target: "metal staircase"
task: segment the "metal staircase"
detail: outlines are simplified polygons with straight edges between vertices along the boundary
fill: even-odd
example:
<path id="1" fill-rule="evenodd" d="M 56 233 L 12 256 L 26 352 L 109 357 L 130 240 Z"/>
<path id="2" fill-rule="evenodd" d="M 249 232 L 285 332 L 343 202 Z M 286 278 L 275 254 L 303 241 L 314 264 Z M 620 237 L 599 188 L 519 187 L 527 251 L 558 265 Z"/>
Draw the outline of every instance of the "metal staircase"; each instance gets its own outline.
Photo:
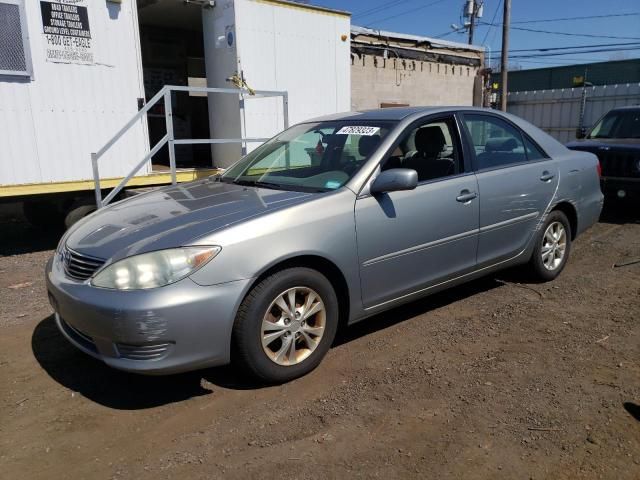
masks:
<path id="1" fill-rule="evenodd" d="M 239 95 L 239 109 L 244 110 L 244 100 L 255 98 L 276 97 L 282 97 L 283 103 L 283 117 L 285 130 L 289 126 L 288 113 L 288 93 L 284 91 L 267 91 L 233 88 L 217 88 L 174 86 L 165 86 L 148 102 L 100 149 L 96 152 L 91 154 L 92 169 L 95 186 L 95 196 L 97 208 L 99 209 L 109 204 L 122 190 L 126 185 L 152 158 L 163 147 L 168 144 L 170 169 L 172 184 L 177 184 L 176 176 L 175 145 L 240 143 L 246 146 L 247 143 L 264 143 L 268 138 L 234 138 L 178 139 L 174 138 L 172 103 L 172 92 L 188 92 L 214 94 L 226 94 Z M 103 198 L 100 182 L 99 159 L 152 108 L 163 99 L 166 122 L 166 135 L 160 139 L 134 168 L 107 196 Z"/>

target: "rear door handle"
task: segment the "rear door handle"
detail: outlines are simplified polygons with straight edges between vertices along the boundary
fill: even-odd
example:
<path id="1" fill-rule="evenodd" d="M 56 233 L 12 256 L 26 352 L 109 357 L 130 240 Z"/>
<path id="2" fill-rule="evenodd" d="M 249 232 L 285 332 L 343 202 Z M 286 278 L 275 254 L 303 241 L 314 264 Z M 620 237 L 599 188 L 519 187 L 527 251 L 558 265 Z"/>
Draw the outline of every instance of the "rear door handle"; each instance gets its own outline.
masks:
<path id="1" fill-rule="evenodd" d="M 465 203 L 469 202 L 474 199 L 478 196 L 476 192 L 471 192 L 468 190 L 464 190 L 460 192 L 459 196 L 455 197 L 458 202 Z"/>
<path id="2" fill-rule="evenodd" d="M 541 176 L 540 179 L 542 181 L 547 182 L 551 180 L 555 177 L 555 175 L 547 171 L 544 171 Z"/>

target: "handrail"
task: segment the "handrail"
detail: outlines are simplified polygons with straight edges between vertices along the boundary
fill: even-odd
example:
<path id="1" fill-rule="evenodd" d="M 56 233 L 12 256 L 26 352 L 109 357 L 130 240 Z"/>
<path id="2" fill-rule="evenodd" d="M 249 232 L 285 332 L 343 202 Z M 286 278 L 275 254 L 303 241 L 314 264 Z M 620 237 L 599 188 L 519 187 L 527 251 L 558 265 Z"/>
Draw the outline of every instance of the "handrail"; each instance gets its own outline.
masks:
<path id="1" fill-rule="evenodd" d="M 243 89 L 178 86 L 167 86 L 163 87 L 101 148 L 97 152 L 91 153 L 92 168 L 94 180 L 96 204 L 98 209 L 103 207 L 110 203 L 136 173 L 167 143 L 169 147 L 169 160 L 172 184 L 176 185 L 175 145 L 194 144 L 260 143 L 266 142 L 267 138 L 198 139 L 175 139 L 173 127 L 172 98 L 172 92 L 220 93 L 241 95 L 242 99 L 247 92 Z M 148 113 L 151 108 L 161 100 L 164 99 L 166 127 L 167 131 L 166 135 L 155 144 L 145 156 L 121 182 L 103 199 L 100 183 L 99 166 L 98 161 L 125 133 Z M 283 120 L 285 129 L 289 127 L 288 106 L 288 93 L 284 91 L 257 90 L 247 98 L 283 97 Z M 244 103 L 240 101 L 240 108 L 243 108 Z"/>

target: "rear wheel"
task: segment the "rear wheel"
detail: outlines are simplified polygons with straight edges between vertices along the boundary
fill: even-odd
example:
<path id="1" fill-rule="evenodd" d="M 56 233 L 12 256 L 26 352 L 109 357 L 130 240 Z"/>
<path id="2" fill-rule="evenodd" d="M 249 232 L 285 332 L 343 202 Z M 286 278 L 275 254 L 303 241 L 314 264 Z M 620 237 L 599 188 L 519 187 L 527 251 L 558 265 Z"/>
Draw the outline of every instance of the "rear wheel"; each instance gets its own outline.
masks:
<path id="1" fill-rule="evenodd" d="M 539 233 L 535 248 L 529 263 L 529 270 L 536 279 L 542 281 L 549 281 L 555 279 L 563 269 L 568 259 L 571 247 L 571 230 L 569 222 L 566 216 L 563 212 L 555 210 L 550 213 L 543 227 Z"/>
<path id="2" fill-rule="evenodd" d="M 332 286 L 326 277 L 314 270 L 306 268 L 291 268 L 273 274 L 256 285 L 247 296 L 239 309 L 233 332 L 233 342 L 234 360 L 252 375 L 266 382 L 284 382 L 306 374 L 318 365 L 329 349 L 335 337 L 338 321 L 338 301 Z"/>

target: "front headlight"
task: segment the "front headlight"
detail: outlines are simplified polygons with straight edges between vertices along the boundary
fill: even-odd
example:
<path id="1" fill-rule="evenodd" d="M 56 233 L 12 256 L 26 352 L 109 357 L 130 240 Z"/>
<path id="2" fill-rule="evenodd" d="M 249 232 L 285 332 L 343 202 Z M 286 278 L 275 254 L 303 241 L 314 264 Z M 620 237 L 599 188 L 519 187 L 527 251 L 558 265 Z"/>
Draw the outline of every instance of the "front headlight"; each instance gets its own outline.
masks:
<path id="1" fill-rule="evenodd" d="M 106 267 L 95 276 L 91 283 L 97 287 L 122 290 L 147 289 L 163 286 L 173 283 L 186 277 L 215 257 L 220 252 L 221 247 L 213 246 L 211 247 L 187 247 L 157 251 L 130 257 L 116 262 Z"/>

